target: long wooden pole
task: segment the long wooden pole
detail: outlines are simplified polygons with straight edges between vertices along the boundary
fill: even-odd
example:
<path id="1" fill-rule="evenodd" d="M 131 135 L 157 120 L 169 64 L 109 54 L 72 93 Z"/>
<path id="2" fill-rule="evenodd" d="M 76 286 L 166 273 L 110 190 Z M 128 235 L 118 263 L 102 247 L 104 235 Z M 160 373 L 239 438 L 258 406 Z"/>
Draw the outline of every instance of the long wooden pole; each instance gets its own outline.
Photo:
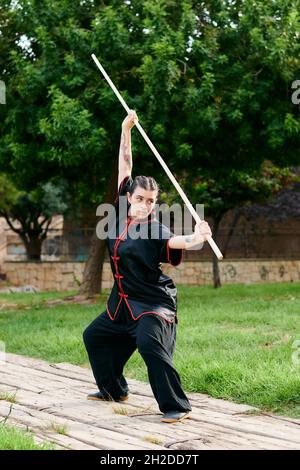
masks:
<path id="1" fill-rule="evenodd" d="M 164 169 L 170 179 L 183 200 L 188 208 L 196 223 L 200 223 L 201 219 L 195 210 L 184 192 L 169 169 L 165 162 L 151 141 L 142 127 L 138 121 L 136 126 L 139 131 Z M 128 114 L 130 111 L 130 109 L 115 86 L 97 58 L 93 53 L 92 58 L 99 69 L 121 103 L 127 112 Z M 223 255 L 214 241 L 211 236 L 206 236 L 206 240 L 210 245 L 215 254 L 219 260 L 223 260 Z"/>

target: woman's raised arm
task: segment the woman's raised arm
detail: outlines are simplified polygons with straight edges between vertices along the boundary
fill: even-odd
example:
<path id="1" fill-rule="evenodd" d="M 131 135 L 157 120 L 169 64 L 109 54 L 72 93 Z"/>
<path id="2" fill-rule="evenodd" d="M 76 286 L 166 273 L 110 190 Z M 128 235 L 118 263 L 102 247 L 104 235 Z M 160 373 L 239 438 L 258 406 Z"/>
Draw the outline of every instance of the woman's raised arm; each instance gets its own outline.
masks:
<path id="1" fill-rule="evenodd" d="M 138 121 L 135 111 L 131 110 L 127 116 L 122 123 L 122 128 L 120 144 L 119 153 L 119 161 L 118 184 L 118 188 L 125 177 L 131 176 L 133 164 L 132 162 L 131 139 L 131 130 Z"/>

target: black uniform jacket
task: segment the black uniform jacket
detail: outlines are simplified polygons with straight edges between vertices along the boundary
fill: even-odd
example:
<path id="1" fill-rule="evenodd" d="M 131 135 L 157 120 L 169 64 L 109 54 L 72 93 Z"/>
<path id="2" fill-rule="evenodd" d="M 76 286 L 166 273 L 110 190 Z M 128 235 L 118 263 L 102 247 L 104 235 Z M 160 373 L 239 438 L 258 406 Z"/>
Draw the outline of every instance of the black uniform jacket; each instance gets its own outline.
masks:
<path id="1" fill-rule="evenodd" d="M 170 249 L 168 240 L 175 235 L 168 228 L 157 220 L 154 211 L 145 219 L 135 220 L 128 215 L 130 204 L 127 199 L 126 194 L 133 181 L 131 177 L 127 177 L 121 182 L 115 204 L 116 216 L 111 219 L 106 241 L 110 258 L 112 272 L 114 276 L 114 284 L 106 306 L 107 313 L 112 321 L 116 318 L 122 302 L 125 302 L 133 319 L 138 320 L 142 315 L 155 314 L 170 322 L 177 322 L 177 290 L 174 281 L 168 276 L 163 274 L 160 263 L 169 263 L 175 267 L 182 262 L 183 249 Z"/>

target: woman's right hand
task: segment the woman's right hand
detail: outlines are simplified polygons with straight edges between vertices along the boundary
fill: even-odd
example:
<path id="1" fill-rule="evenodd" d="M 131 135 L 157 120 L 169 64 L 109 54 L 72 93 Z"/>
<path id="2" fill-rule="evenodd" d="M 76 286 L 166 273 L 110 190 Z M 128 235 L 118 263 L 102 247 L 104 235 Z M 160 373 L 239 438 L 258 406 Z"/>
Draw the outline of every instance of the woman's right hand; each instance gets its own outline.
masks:
<path id="1" fill-rule="evenodd" d="M 122 125 L 122 129 L 125 130 L 131 130 L 138 121 L 138 118 L 135 111 L 134 110 L 130 110 L 126 118 L 123 120 Z"/>
<path id="2" fill-rule="evenodd" d="M 200 223 L 196 223 L 195 227 L 194 232 L 195 239 L 199 240 L 199 242 L 201 242 L 205 241 L 207 236 L 211 236 L 212 234 L 209 224 L 204 220 L 203 219 Z"/>

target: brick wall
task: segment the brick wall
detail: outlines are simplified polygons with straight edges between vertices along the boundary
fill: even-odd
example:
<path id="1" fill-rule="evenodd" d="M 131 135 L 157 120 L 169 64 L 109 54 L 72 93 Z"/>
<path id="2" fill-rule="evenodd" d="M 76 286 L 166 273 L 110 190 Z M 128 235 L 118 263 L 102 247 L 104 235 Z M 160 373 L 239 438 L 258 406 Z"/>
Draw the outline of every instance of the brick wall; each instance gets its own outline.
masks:
<path id="1" fill-rule="evenodd" d="M 77 289 L 82 277 L 84 267 L 84 263 L 76 262 L 2 262 L 0 266 L 0 274 L 5 273 L 9 283 L 14 286 L 20 286 L 30 284 L 42 290 L 64 290 Z M 238 259 L 240 260 L 227 260 L 220 263 L 221 280 L 223 284 L 243 283 L 245 284 L 271 282 L 293 281 L 295 282 L 300 280 L 300 260 Z M 185 261 L 177 267 L 173 267 L 169 265 L 163 265 L 163 271 L 172 277 L 177 284 L 194 285 L 208 285 L 212 283 L 212 266 L 210 261 Z M 107 261 L 104 265 L 103 278 L 103 288 L 111 288 L 113 280 L 109 263 Z"/>

